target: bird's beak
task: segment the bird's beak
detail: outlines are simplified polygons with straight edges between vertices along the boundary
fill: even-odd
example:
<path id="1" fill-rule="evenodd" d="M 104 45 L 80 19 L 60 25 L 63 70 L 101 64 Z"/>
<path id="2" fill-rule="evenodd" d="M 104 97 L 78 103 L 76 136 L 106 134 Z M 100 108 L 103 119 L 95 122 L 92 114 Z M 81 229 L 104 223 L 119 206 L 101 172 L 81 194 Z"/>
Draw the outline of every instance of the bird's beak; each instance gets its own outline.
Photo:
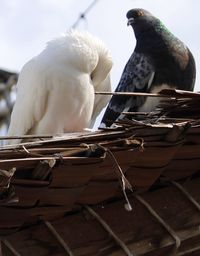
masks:
<path id="1" fill-rule="evenodd" d="M 134 21 L 134 18 L 129 18 L 127 24 L 127 26 L 131 25 Z"/>

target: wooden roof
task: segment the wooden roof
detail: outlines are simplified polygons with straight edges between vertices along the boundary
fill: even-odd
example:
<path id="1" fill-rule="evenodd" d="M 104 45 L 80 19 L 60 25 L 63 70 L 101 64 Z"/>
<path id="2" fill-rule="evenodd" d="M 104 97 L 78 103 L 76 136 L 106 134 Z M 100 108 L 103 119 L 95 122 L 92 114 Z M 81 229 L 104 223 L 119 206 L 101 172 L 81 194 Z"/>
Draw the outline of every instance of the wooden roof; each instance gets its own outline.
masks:
<path id="1" fill-rule="evenodd" d="M 0 219 L 1 251 L 2 255 L 45 255 L 168 255 L 200 255 L 200 176 L 200 94 L 164 90 L 163 94 L 168 94 L 169 98 L 163 102 L 156 114 L 142 114 L 139 121 L 134 119 L 122 121 L 115 129 L 106 129 L 97 131 L 63 135 L 52 138 L 48 136 L 41 136 L 39 140 L 23 143 L 16 147 L 10 146 L 2 147 L 0 151 Z M 137 113 L 128 113 L 134 117 Z"/>

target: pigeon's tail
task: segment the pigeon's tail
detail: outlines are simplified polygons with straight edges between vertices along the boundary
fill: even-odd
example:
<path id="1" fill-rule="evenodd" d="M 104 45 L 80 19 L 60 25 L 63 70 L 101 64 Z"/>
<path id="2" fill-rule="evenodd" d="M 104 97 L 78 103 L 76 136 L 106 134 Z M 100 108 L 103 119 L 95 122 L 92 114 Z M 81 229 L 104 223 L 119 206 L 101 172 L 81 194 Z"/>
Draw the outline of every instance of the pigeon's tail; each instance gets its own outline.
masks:
<path id="1" fill-rule="evenodd" d="M 113 109 L 108 106 L 100 124 L 100 128 L 110 127 L 120 115 L 120 112 L 117 112 L 113 110 Z"/>
<path id="2" fill-rule="evenodd" d="M 100 128 L 112 126 L 115 121 L 118 120 L 122 119 L 124 117 L 123 113 L 124 111 L 128 111 L 131 105 L 132 101 L 132 97 L 119 95 L 114 95 L 111 99 L 109 104 L 105 112 L 100 125 Z"/>

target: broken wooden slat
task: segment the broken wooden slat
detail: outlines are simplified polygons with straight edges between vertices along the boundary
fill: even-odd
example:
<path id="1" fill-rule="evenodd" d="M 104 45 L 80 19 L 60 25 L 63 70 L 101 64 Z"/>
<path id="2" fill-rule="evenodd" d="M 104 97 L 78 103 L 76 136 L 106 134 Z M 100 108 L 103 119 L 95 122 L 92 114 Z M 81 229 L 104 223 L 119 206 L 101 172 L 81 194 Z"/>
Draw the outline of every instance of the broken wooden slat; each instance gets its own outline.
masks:
<path id="1" fill-rule="evenodd" d="M 174 241 L 162 226 L 156 222 L 154 217 L 149 214 L 148 210 L 133 197 L 130 194 L 129 198 L 133 207 L 133 212 L 127 212 L 124 208 L 124 201 L 119 201 L 107 203 L 92 207 L 109 226 L 118 237 L 137 255 L 143 255 L 147 254 L 151 256 L 166 255 L 171 255 L 172 249 L 174 245 Z M 82 212 L 78 211 L 65 216 L 60 217 L 51 221 L 52 225 L 71 249 L 76 256 L 83 255 L 111 255 L 122 256 L 124 253 L 109 236 L 108 232 L 103 229 L 101 225 L 90 215 L 88 216 L 85 211 Z M 200 236 L 198 228 L 200 223 L 200 219 L 199 214 L 187 199 L 175 188 L 171 186 L 165 188 L 161 188 L 154 191 L 144 193 L 142 196 L 156 211 L 175 231 L 181 240 L 181 247 L 177 254 L 189 250 L 198 246 L 198 240 Z M 42 223 L 38 224 L 27 229 L 23 229 L 15 234 L 8 236 L 8 240 L 19 253 L 28 253 L 27 242 L 28 242 L 33 253 L 39 250 L 44 253 L 47 250 L 52 250 L 52 253 L 62 253 L 63 250 L 55 239 L 48 234 L 46 229 Z M 196 200 L 200 203 L 199 184 L 199 179 L 188 182 L 187 188 Z"/>

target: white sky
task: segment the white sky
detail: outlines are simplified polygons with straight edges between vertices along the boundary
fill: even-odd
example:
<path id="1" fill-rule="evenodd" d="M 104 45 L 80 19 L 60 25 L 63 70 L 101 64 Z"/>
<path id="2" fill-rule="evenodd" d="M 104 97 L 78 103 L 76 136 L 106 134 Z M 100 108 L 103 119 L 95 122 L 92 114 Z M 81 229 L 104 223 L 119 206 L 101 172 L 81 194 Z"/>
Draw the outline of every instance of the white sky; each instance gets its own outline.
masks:
<path id="1" fill-rule="evenodd" d="M 99 37 L 104 41 L 110 49 L 113 57 L 114 64 L 112 72 L 112 86 L 114 90 L 119 80 L 124 67 L 135 46 L 135 41 L 132 29 L 126 25 L 127 21 L 126 14 L 129 9 L 140 7 L 148 10 L 161 19 L 166 26 L 189 47 L 195 57 L 197 69 L 197 78 L 195 90 L 200 90 L 200 75 L 198 71 L 200 70 L 200 13 L 200 0 L 117 0 L 99 0 L 94 8 L 88 14 L 85 21 L 79 23 L 78 29 L 85 29 Z M 80 13 L 88 7 L 92 0 L 1 0 L 0 7 L 0 33 L 1 37 L 0 44 L 0 67 L 15 71 L 19 71 L 28 60 L 39 53 L 45 46 L 46 42 L 68 30 L 76 20 Z"/>

